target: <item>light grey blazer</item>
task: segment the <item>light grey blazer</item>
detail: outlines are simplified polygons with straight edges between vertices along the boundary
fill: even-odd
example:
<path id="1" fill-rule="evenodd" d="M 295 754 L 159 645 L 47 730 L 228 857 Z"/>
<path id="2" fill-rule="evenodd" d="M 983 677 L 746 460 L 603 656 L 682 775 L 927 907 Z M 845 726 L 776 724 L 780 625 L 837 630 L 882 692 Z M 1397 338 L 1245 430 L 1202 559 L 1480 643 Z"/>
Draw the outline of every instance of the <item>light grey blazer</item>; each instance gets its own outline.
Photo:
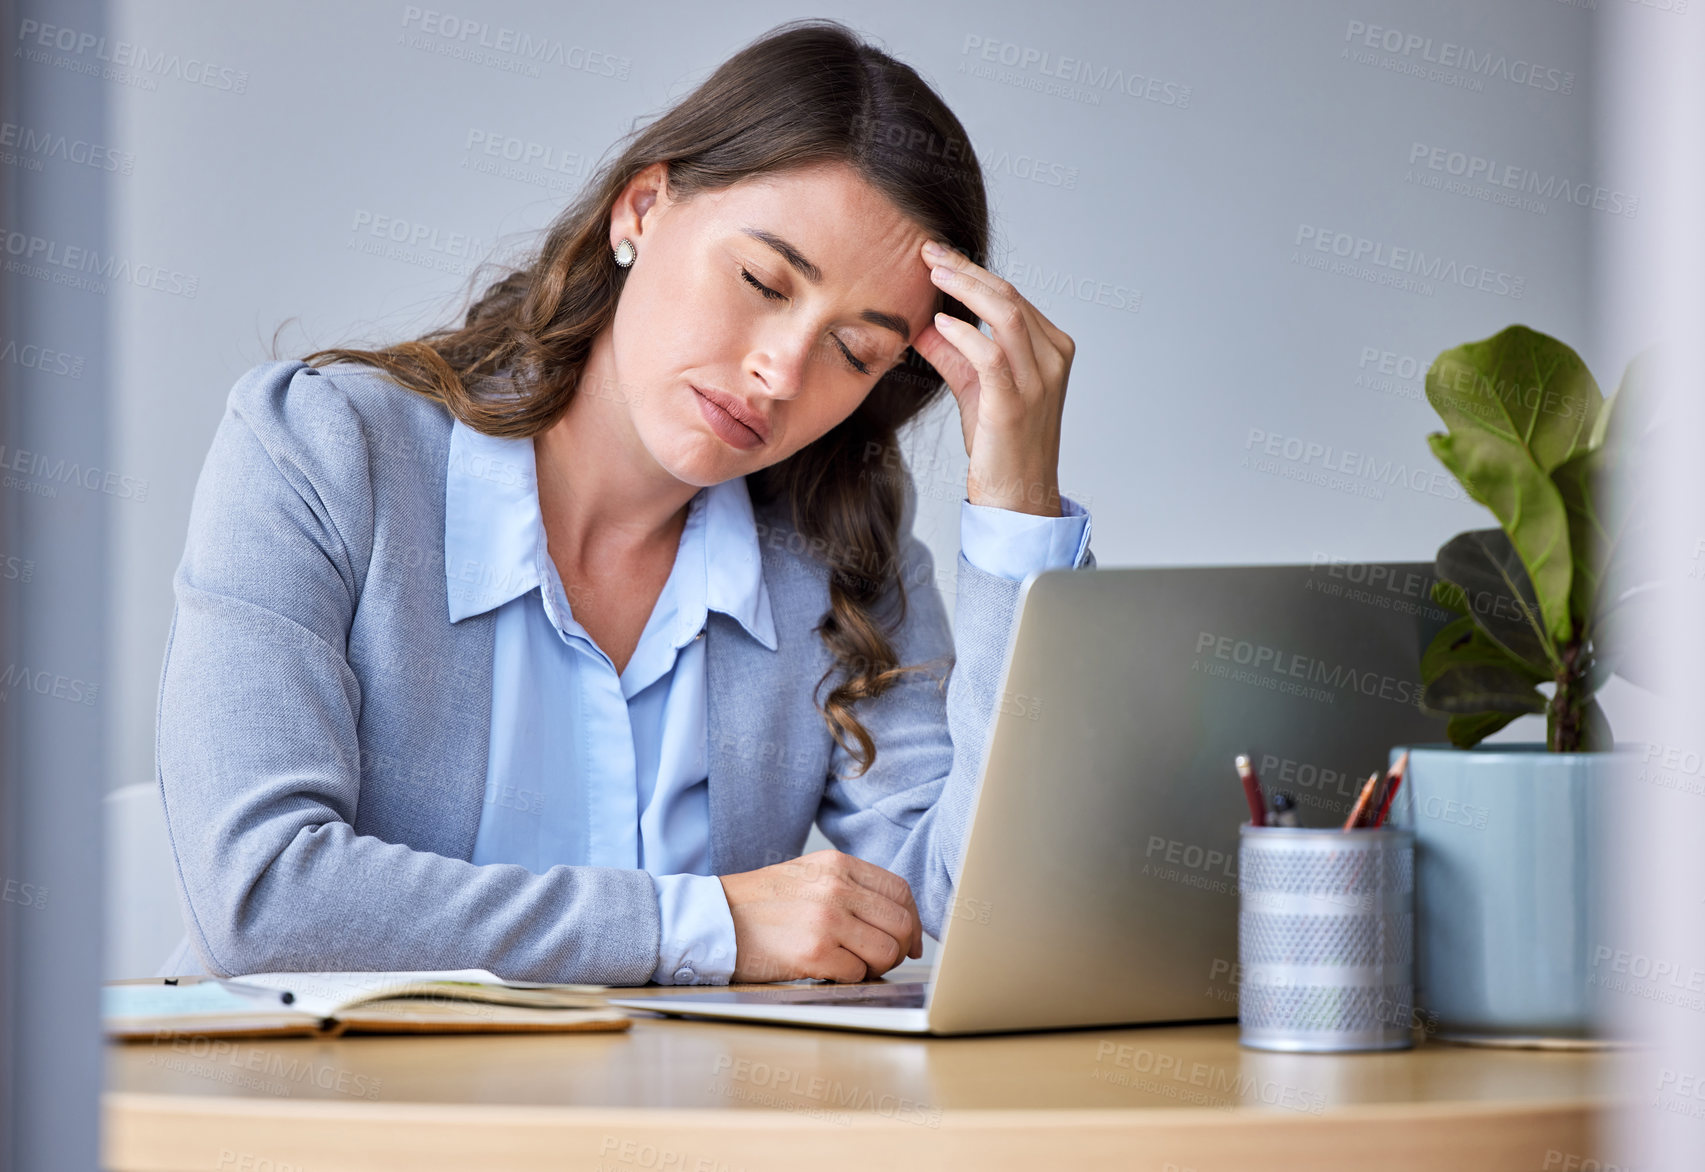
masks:
<path id="1" fill-rule="evenodd" d="M 296 360 L 259 364 L 235 383 L 196 487 L 160 684 L 156 763 L 189 938 L 165 970 L 229 976 L 258 971 L 483 968 L 510 979 L 640 985 L 654 972 L 662 925 L 652 882 L 644 870 L 558 865 L 539 875 L 519 865 L 469 863 L 485 796 L 493 660 L 493 612 L 450 623 L 443 562 L 449 412 L 356 362 L 315 370 Z M 894 642 L 901 663 L 940 662 L 855 709 L 879 748 L 874 768 L 858 779 L 810 700 L 813 686 L 833 662 L 814 628 L 828 608 L 828 573 L 788 522 L 784 502 L 755 513 L 779 646 L 771 652 L 720 611 L 708 615 L 708 782 L 713 873 L 743 873 L 799 855 L 814 820 L 838 848 L 897 873 L 911 885 L 925 930 L 939 939 L 949 908 L 1020 584 L 958 559 L 956 619 L 950 632 L 927 546 L 911 533 L 916 494 L 908 473 L 902 561 L 910 608 Z M 1095 568 L 1087 548 L 1077 568 Z"/>

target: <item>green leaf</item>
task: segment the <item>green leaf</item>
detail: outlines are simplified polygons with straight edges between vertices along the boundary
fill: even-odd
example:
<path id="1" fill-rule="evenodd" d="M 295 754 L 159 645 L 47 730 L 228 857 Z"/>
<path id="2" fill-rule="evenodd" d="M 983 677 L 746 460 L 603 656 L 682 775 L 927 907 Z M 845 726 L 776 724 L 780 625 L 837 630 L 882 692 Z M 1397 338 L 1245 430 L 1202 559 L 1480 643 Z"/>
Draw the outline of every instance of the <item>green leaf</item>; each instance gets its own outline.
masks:
<path id="1" fill-rule="evenodd" d="M 1462 588 L 1442 579 L 1434 581 L 1430 591 L 1430 596 L 1436 603 L 1465 617 L 1472 617 L 1470 605 Z"/>
<path id="2" fill-rule="evenodd" d="M 1530 578 L 1507 534 L 1499 528 L 1463 532 L 1440 548 L 1434 566 L 1439 578 L 1461 588 L 1463 604 L 1480 629 L 1513 657 L 1540 671 L 1554 673 L 1562 661 L 1547 634 Z"/>
<path id="3" fill-rule="evenodd" d="M 1435 360 L 1426 378 L 1427 396 L 1450 430 L 1428 436 L 1432 450 L 1474 499 L 1493 511 L 1528 571 L 1549 638 L 1559 646 L 1573 638 L 1570 592 L 1573 568 L 1567 513 L 1560 489 L 1551 478 L 1551 471 L 1587 446 L 1603 402 L 1595 381 L 1577 354 L 1562 342 L 1524 326 L 1512 325 L 1493 337 L 1444 351 Z"/>
<path id="4" fill-rule="evenodd" d="M 1435 360 L 1426 377 L 1427 397 L 1453 433 L 1465 430 L 1484 431 L 1520 448 L 1545 473 L 1588 446 L 1604 399 L 1584 361 L 1571 347 L 1557 339 L 1519 324 L 1512 325 L 1492 337 L 1444 351 Z"/>
<path id="5" fill-rule="evenodd" d="M 1423 684 L 1422 707 L 1436 714 L 1480 716 L 1489 713 L 1509 713 L 1513 715 L 1544 711 L 1548 700 L 1533 685 L 1550 677 L 1513 656 L 1488 637 L 1471 617 L 1461 617 L 1444 626 L 1422 655 L 1421 676 Z"/>
<path id="6" fill-rule="evenodd" d="M 1573 628 L 1583 631 L 1590 624 L 1599 603 L 1609 553 L 1621 529 L 1621 518 L 1611 516 L 1604 486 L 1608 484 L 1606 451 L 1601 447 L 1583 452 L 1560 465 L 1552 474 L 1564 503 L 1572 565 L 1569 611 Z"/>
<path id="7" fill-rule="evenodd" d="M 1473 665 L 1506 668 L 1517 672 L 1535 684 L 1552 678 L 1548 672 L 1534 667 L 1515 657 L 1486 635 L 1472 617 L 1464 616 L 1453 620 L 1440 630 L 1422 656 L 1420 667 L 1421 680 L 1424 684 L 1436 678 L 1448 668 L 1463 665 Z"/>
<path id="8" fill-rule="evenodd" d="M 1588 633 L 1597 613 L 1614 604 L 1621 591 L 1611 590 L 1612 569 L 1620 569 L 1622 551 L 1633 536 L 1632 521 L 1643 513 L 1631 496 L 1634 479 L 1618 475 L 1636 456 L 1636 445 L 1649 428 L 1653 406 L 1648 386 L 1649 351 L 1631 362 L 1619 387 L 1600 412 L 1591 438 L 1592 446 L 1560 464 L 1552 474 L 1566 505 L 1574 576 L 1571 593 L 1571 615 L 1584 636 Z"/>
<path id="9" fill-rule="evenodd" d="M 1490 712 L 1472 715 L 1454 715 L 1447 721 L 1447 738 L 1457 748 L 1472 748 L 1485 738 L 1518 718 L 1523 714 L 1511 712 Z"/>
<path id="10" fill-rule="evenodd" d="M 1567 516 L 1560 491 L 1548 475 L 1523 457 L 1519 450 L 1492 435 L 1466 432 L 1452 435 L 1435 434 L 1427 437 L 1434 453 L 1460 481 L 1474 499 L 1490 508 L 1509 534 L 1533 584 L 1548 636 L 1557 644 L 1568 642 L 1572 635 L 1569 601 L 1572 569 L 1569 546 Z"/>
<path id="11" fill-rule="evenodd" d="M 1544 712 L 1550 701 L 1535 689 L 1522 673 L 1511 668 L 1485 665 L 1459 664 L 1447 668 L 1423 689 L 1422 705 L 1437 712 L 1459 715 L 1497 712 L 1517 715 Z"/>

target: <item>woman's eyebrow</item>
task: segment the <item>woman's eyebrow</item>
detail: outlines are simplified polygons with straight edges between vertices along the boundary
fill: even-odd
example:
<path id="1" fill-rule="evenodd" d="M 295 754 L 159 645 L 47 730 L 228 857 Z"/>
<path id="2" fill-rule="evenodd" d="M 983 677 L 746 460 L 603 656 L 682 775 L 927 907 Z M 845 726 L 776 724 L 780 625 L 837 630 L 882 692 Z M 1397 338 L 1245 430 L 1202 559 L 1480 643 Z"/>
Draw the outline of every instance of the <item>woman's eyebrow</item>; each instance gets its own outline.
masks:
<path id="1" fill-rule="evenodd" d="M 813 285 L 821 285 L 823 278 L 822 270 L 807 258 L 792 244 L 774 233 L 755 227 L 747 226 L 742 229 L 743 234 L 763 242 L 781 255 L 786 262 Z M 911 333 L 910 324 L 903 315 L 873 309 L 866 309 L 860 313 L 861 319 L 895 332 L 909 342 Z"/>

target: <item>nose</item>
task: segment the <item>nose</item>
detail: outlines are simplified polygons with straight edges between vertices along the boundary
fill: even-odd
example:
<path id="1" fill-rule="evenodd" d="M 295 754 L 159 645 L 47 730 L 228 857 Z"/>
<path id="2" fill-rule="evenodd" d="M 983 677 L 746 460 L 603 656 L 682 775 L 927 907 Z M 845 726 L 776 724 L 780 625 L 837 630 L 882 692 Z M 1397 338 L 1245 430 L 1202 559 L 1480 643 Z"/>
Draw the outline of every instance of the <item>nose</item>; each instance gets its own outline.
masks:
<path id="1" fill-rule="evenodd" d="M 748 369 L 763 385 L 770 398 L 791 399 L 799 395 L 814 371 L 839 355 L 834 342 L 825 332 L 812 333 L 802 329 L 778 324 L 774 329 L 766 333 L 749 360 Z"/>

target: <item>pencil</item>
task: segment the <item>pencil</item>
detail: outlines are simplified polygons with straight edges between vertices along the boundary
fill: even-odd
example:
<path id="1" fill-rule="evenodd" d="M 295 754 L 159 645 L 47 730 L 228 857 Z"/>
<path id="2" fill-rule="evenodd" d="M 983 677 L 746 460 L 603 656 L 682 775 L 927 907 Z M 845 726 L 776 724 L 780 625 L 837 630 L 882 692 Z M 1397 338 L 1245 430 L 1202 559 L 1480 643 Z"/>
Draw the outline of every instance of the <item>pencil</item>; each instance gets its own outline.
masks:
<path id="1" fill-rule="evenodd" d="M 1342 829 L 1347 832 L 1356 828 L 1366 814 L 1372 801 L 1373 794 L 1380 780 L 1380 776 L 1377 770 L 1371 773 L 1360 794 Z"/>
<path id="2" fill-rule="evenodd" d="M 1372 824 L 1375 829 L 1383 825 L 1393 802 L 1394 797 L 1404 778 L 1406 764 L 1409 754 L 1406 748 L 1388 775 L 1388 781 L 1383 798 L 1379 805 L 1378 812 Z"/>
<path id="3" fill-rule="evenodd" d="M 1258 779 L 1248 756 L 1240 754 L 1235 759 L 1235 764 L 1241 780 L 1250 810 L 1250 822 L 1253 827 L 1264 827 L 1267 823 L 1266 810 Z"/>

